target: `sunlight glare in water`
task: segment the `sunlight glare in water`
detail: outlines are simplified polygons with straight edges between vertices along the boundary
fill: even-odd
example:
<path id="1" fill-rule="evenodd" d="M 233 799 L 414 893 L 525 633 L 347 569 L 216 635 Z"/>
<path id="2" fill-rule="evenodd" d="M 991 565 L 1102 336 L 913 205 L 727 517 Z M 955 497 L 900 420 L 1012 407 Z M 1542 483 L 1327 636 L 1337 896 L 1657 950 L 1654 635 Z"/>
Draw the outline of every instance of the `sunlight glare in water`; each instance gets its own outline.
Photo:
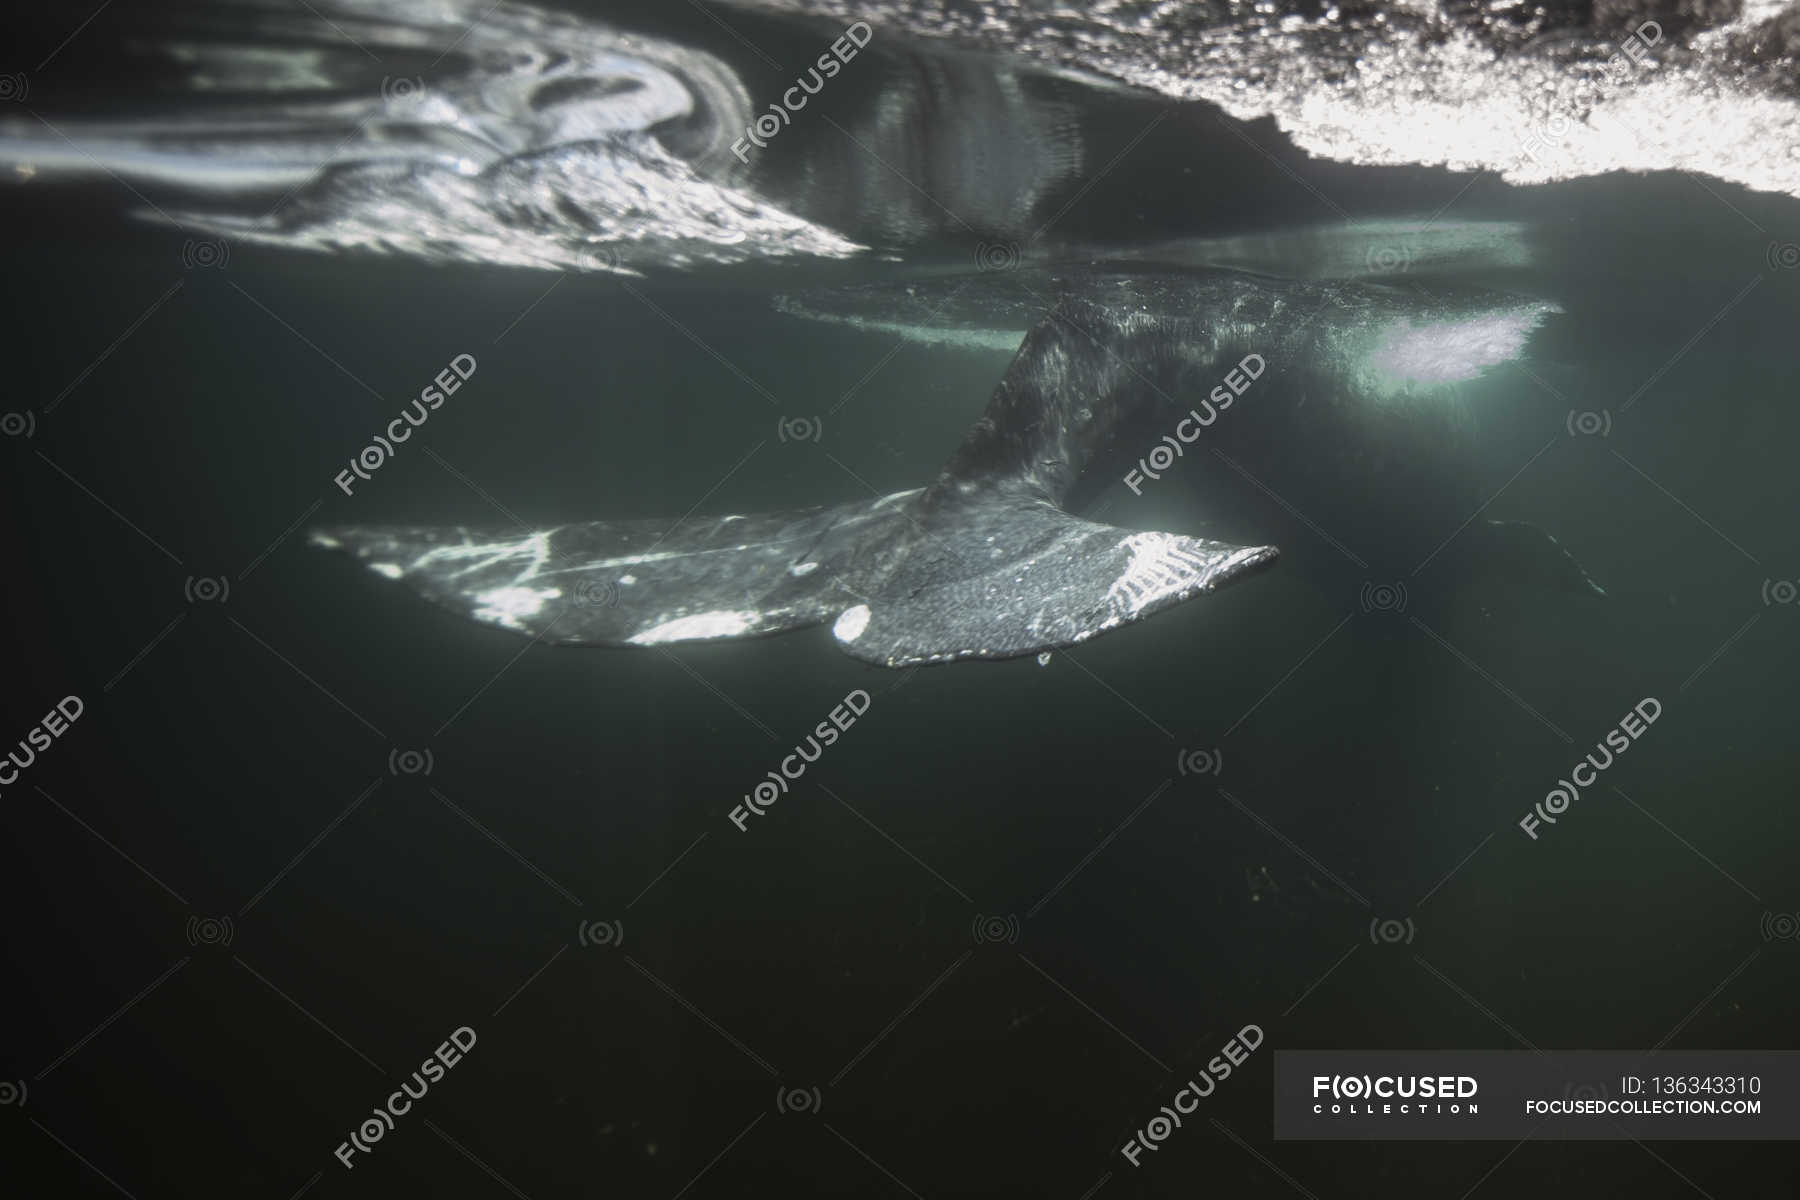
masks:
<path id="1" fill-rule="evenodd" d="M 1475 379 L 1488 367 L 1517 358 L 1541 317 L 1540 311 L 1525 309 L 1489 314 L 1459 321 L 1416 325 L 1409 321 L 1396 322 L 1384 329 L 1375 348 L 1365 361 L 1377 379 L 1391 389 L 1416 384 L 1449 384 Z"/>

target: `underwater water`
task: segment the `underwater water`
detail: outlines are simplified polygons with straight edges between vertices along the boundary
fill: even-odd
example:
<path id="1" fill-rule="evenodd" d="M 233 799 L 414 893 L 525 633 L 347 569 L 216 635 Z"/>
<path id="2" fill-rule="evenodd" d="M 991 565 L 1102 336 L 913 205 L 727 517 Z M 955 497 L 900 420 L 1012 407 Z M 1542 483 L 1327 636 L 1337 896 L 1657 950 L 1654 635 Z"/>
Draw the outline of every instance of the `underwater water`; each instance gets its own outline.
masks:
<path id="1" fill-rule="evenodd" d="M 865 79 L 847 63 L 833 123 L 795 118 L 775 141 L 794 212 L 864 251 L 683 258 L 666 238 L 636 273 L 328 252 L 129 216 L 164 195 L 107 174 L 2 189 L 13 305 L 4 438 L 11 643 L 5 746 L 76 696 L 6 799 L 7 1020 L 0 1116 L 13 1173 L 44 1195 L 987 1196 L 1772 1196 L 1793 1194 L 1800 1165 L 1791 1141 L 1298 1141 L 1272 1137 L 1272 1056 L 1293 1049 L 1799 1050 L 1794 715 L 1800 696 L 1800 537 L 1794 524 L 1800 200 L 1674 169 L 1517 185 L 1487 172 L 1318 159 L 1266 121 L 884 39 Z M 468 621 L 305 541 L 313 527 L 392 523 L 536 528 L 565 521 L 753 513 L 866 499 L 931 483 L 1008 369 L 1018 332 L 998 305 L 983 337 L 915 329 L 906 287 L 967 282 L 978 297 L 1090 262 L 1418 287 L 1488 287 L 1560 308 L 1538 340 L 1457 390 L 1485 434 L 1460 465 L 1477 505 L 1408 515 L 1447 546 L 1474 520 L 1529 521 L 1551 532 L 1608 594 L 1585 598 L 1422 562 L 1353 515 L 1360 497 L 1301 509 L 1203 454 L 1135 491 L 1122 474 L 1156 439 L 1123 434 L 1080 493 L 1110 524 L 1281 546 L 1271 569 L 1049 657 L 884 670 L 842 654 L 828 625 L 762 639 L 571 649 Z M 994 123 L 926 105 L 904 138 L 925 176 L 970 182 L 954 222 L 896 169 L 833 176 L 830 164 L 866 150 L 894 77 L 979 78 L 1021 71 L 1021 117 Z M 697 7 L 633 19 L 731 61 L 756 99 L 789 81 L 737 40 L 798 64 L 833 28 Z M 1246 1025 L 1264 1039 L 1182 1126 L 1133 1164 L 1120 1151 Z M 368 479 L 337 482 L 369 440 L 460 355 L 474 369 Z M 1520 823 L 1646 697 L 1660 715 L 1552 824 Z M 857 693 L 860 713 L 763 815 L 732 814 L 832 710 Z M 458 1031 L 469 1048 L 364 1150 L 336 1153 L 420 1062 Z M 70 107 L 108 87 L 103 24 L 66 49 Z M 992 166 L 1024 125 L 1046 132 L 1029 181 Z M 888 321 L 843 306 L 846 286 L 894 297 Z M 1331 475 L 1330 447 L 1309 446 L 1293 472 Z M 39 70 L 30 103 L 58 98 Z"/>

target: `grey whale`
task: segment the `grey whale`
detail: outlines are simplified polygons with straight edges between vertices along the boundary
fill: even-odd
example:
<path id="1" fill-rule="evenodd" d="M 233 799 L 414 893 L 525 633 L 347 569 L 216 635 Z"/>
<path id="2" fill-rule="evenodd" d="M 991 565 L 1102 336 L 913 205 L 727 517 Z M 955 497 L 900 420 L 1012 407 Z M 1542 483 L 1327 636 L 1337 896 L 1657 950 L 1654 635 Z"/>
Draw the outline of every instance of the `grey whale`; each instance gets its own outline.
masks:
<path id="1" fill-rule="evenodd" d="M 891 667 L 1029 655 L 1069 647 L 1244 578 L 1276 561 L 1278 548 L 1107 525 L 1065 510 L 1078 484 L 1136 422 L 1197 418 L 1208 387 L 1248 354 L 1266 359 L 1269 374 L 1239 401 L 1245 430 L 1275 420 L 1270 437 L 1284 438 L 1297 412 L 1351 471 L 1362 465 L 1354 441 L 1407 439 L 1431 448 L 1466 440 L 1471 417 L 1457 406 L 1457 386 L 1518 354 L 1555 307 L 1542 301 L 1465 290 L 1292 282 L 1215 269 L 1178 275 L 1085 273 L 1055 281 L 1062 295 L 1046 298 L 983 413 L 932 483 L 920 489 L 820 508 L 686 520 L 590 521 L 528 531 L 420 526 L 350 526 L 315 530 L 312 545 L 342 551 L 454 612 L 558 645 L 650 646 L 768 634 L 828 623 L 841 649 L 863 662 Z M 1482 525 L 1489 551 L 1573 591 L 1599 592 L 1569 555 L 1533 526 Z M 1224 431 L 1240 413 L 1209 409 Z"/>

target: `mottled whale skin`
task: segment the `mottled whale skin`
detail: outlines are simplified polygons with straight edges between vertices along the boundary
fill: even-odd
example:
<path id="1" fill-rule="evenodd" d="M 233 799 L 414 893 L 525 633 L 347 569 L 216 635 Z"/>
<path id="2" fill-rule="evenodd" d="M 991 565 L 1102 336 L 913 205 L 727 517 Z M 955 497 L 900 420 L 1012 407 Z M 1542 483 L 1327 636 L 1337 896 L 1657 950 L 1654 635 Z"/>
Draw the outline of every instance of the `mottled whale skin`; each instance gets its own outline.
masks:
<path id="1" fill-rule="evenodd" d="M 1211 410 L 1221 430 L 1232 423 L 1207 400 L 1219 380 L 1251 354 L 1267 366 L 1244 399 L 1244 430 L 1279 439 L 1304 427 L 1310 439 L 1340 443 L 1351 469 L 1368 440 L 1434 448 L 1464 439 L 1471 416 L 1456 405 L 1458 386 L 1517 355 L 1554 306 L 1510 296 L 1353 283 L 1302 283 L 1215 270 L 1175 274 L 1088 273 L 1049 281 L 1062 295 L 1028 293 L 1015 315 L 1034 318 L 988 406 L 933 482 L 924 488 L 824 508 L 688 519 L 578 522 L 527 532 L 454 527 L 356 526 L 316 530 L 313 545 L 344 551 L 455 612 L 557 645 L 646 646 L 767 634 L 827 623 L 842 650 L 863 662 L 890 667 L 1031 655 L 1073 645 L 1229 584 L 1273 563 L 1278 549 L 1105 524 L 1075 516 L 1064 507 L 1096 459 L 1118 449 L 1122 430 L 1185 426 Z M 1548 536 L 1509 538 L 1554 562 L 1549 574 L 1593 588 Z M 834 309 L 855 297 L 819 297 Z"/>

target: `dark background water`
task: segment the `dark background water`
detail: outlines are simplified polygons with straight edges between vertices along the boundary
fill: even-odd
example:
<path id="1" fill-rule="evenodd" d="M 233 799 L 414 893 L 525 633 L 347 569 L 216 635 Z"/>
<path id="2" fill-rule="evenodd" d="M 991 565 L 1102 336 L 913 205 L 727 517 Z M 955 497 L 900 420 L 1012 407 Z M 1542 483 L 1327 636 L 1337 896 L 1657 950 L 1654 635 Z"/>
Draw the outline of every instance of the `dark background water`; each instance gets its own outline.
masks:
<path id="1" fill-rule="evenodd" d="M 1608 437 L 1569 437 L 1560 413 L 1481 464 L 1488 515 L 1552 528 L 1613 595 L 1603 606 L 1408 580 L 1410 613 L 1368 611 L 1357 589 L 1285 568 L 1051 659 L 894 673 L 861 667 L 817 630 L 764 641 L 629 652 L 553 650 L 461 622 L 302 542 L 306 525 L 351 522 L 531 523 L 824 504 L 925 483 L 980 408 L 1008 359 L 791 320 L 766 304 L 798 271 L 636 281 L 304 256 L 233 245 L 224 269 L 183 267 L 184 233 L 125 223 L 109 189 L 8 193 L 12 410 L 34 431 L 7 439 L 8 744 L 70 693 L 87 711 L 4 795 L 9 834 L 6 1070 L 25 1102 L 0 1111 L 12 1172 L 50 1195 L 872 1195 L 1791 1195 L 1796 1157 L 1785 1143 L 1274 1143 L 1270 1135 L 1272 1051 L 1305 1047 L 1792 1049 L 1798 943 L 1768 933 L 1795 909 L 1792 722 L 1800 613 L 1772 584 L 1800 576 L 1793 498 L 1796 273 L 1771 264 L 1767 246 L 1796 240 L 1793 203 L 1656 175 L 1519 191 L 1477 178 L 1451 214 L 1535 222 L 1541 260 L 1523 284 L 1566 305 L 1574 353 L 1532 369 L 1580 408 L 1610 413 Z M 1330 214 L 1205 113 L 1166 121 L 1064 218 L 1069 241 L 1279 228 Z M 1255 135 L 1356 217 L 1436 210 L 1468 176 L 1311 165 L 1265 129 Z M 456 353 L 478 358 L 478 374 L 354 498 L 331 478 Z M 740 834 L 726 814 L 803 733 L 858 687 L 871 710 L 770 813 Z M 1645 695 L 1665 713 L 1559 824 L 1532 842 L 1515 822 Z M 1245 1023 L 1268 1039 L 1189 1124 L 1134 1170 L 1118 1150 Z M 350 1173 L 331 1151 L 458 1026 L 476 1030 L 475 1049 Z M 1133 497 L 1113 485 L 1108 521 L 1198 531 L 1210 517 L 1180 485 Z M 818 445 L 781 442 L 781 416 L 827 414 Z M 1503 398 L 1539 386 L 1507 367 L 1484 386 Z M 816 1087 L 819 1112 L 780 1112 L 778 1096 Z M 1286 547 L 1313 535 L 1265 503 Z M 1177 769 L 1201 749 L 1222 764 L 1216 778 Z M 950 239 L 917 253 L 958 264 L 969 249 Z M 398 771 L 405 751 L 430 751 L 429 774 Z M 1411 928 L 1399 944 L 1371 934 L 1390 918 Z"/>

